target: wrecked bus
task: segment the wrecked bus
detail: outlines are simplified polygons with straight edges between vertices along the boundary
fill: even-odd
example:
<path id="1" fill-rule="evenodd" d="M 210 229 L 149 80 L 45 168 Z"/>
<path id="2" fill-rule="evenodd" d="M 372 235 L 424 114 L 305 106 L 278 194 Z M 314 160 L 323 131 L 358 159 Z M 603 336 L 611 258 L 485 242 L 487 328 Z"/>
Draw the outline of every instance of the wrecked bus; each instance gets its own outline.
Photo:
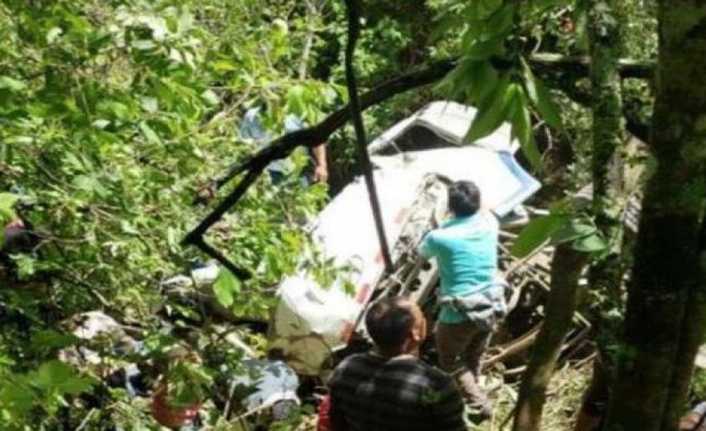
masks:
<path id="1" fill-rule="evenodd" d="M 448 101 L 438 101 L 429 104 L 395 125 L 371 142 L 369 149 L 381 206 L 384 226 L 391 249 L 395 271 L 385 275 L 385 269 L 364 182 L 359 176 L 332 199 L 310 226 L 311 238 L 317 248 L 317 258 L 326 260 L 341 269 L 333 281 L 323 279 L 316 274 L 316 266 L 309 264 L 310 256 L 303 258 L 298 271 L 281 282 L 278 288 L 278 304 L 272 316 L 269 329 L 269 349 L 285 359 L 297 373 L 307 376 L 322 376 L 333 366 L 332 354 L 344 348 L 353 337 L 366 337 L 361 323 L 367 304 L 378 295 L 407 295 L 422 303 L 429 301 L 437 284 L 438 274 L 433 264 L 424 264 L 415 255 L 416 246 L 425 233 L 445 217 L 446 183 L 458 180 L 471 180 L 481 188 L 483 208 L 492 212 L 502 224 L 522 222 L 522 203 L 540 188 L 540 183 L 520 166 L 514 156 L 519 146 L 512 138 L 509 124 L 505 124 L 493 133 L 475 142 L 465 144 L 464 137 L 477 112 L 475 108 Z"/>

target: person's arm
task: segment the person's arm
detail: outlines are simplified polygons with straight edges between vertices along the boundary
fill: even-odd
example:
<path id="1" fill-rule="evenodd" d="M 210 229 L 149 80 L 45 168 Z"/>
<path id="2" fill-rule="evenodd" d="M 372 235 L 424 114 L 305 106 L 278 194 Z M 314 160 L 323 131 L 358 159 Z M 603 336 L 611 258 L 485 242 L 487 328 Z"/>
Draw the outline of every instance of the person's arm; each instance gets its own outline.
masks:
<path id="1" fill-rule="evenodd" d="M 436 242 L 433 231 L 427 233 L 422 241 L 417 248 L 417 253 L 423 258 L 427 260 L 432 259 L 436 254 Z"/>
<path id="2" fill-rule="evenodd" d="M 314 181 L 319 182 L 326 183 L 328 179 L 327 156 L 326 143 L 322 143 L 312 148 L 312 151 L 315 165 L 314 170 Z"/>

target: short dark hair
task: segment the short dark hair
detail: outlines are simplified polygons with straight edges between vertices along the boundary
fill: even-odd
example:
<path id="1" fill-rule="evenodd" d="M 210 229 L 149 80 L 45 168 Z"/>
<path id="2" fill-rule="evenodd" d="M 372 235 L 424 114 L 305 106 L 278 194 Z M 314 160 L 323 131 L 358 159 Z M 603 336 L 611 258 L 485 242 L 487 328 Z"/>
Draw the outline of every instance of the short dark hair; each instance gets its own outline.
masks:
<path id="1" fill-rule="evenodd" d="M 409 300 L 402 297 L 386 297 L 376 301 L 369 309 L 366 315 L 365 321 L 368 332 L 376 345 L 381 349 L 385 351 L 395 351 L 400 348 L 414 325 L 415 319 Z"/>
<path id="2" fill-rule="evenodd" d="M 450 210 L 455 216 L 462 217 L 474 215 L 480 208 L 480 191 L 476 184 L 470 181 L 456 181 L 449 186 L 448 191 L 448 205 Z"/>

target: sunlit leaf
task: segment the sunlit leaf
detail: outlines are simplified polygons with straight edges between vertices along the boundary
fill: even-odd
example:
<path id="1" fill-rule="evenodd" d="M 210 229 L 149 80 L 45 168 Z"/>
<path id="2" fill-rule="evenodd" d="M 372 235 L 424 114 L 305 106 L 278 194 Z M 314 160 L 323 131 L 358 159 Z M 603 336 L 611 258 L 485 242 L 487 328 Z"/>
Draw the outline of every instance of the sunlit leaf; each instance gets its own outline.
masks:
<path id="1" fill-rule="evenodd" d="M 18 92 L 26 89 L 26 84 L 22 81 L 6 76 L 0 76 L 0 89 L 6 89 L 13 92 Z"/>
<path id="2" fill-rule="evenodd" d="M 536 172 L 541 170 L 541 155 L 535 143 L 529 107 L 524 93 L 518 89 L 514 94 L 512 105 L 512 115 L 511 119 L 512 125 L 512 135 L 519 141 L 524 154 Z"/>
<path id="3" fill-rule="evenodd" d="M 535 250 L 550 241 L 552 235 L 565 225 L 569 220 L 566 216 L 549 214 L 551 215 L 536 218 L 532 220 L 520 233 L 513 245 L 511 251 L 512 255 L 518 258 L 524 257 L 530 254 Z"/>
<path id="4" fill-rule="evenodd" d="M 588 253 L 596 253 L 604 251 L 608 248 L 608 244 L 597 232 L 590 235 L 577 239 L 572 243 L 572 247 L 577 250 Z"/>
<path id="5" fill-rule="evenodd" d="M 559 129 L 562 127 L 561 118 L 559 114 L 558 109 L 554 103 L 550 94 L 544 85 L 542 81 L 535 76 L 527 62 L 523 58 L 522 63 L 522 67 L 524 83 L 527 95 L 533 106 L 544 121 L 552 127 Z"/>
<path id="6" fill-rule="evenodd" d="M 155 144 L 160 144 L 161 140 L 156 132 L 144 121 L 139 123 L 139 127 L 148 142 Z"/>
<path id="7" fill-rule="evenodd" d="M 473 121 L 468 132 L 464 138 L 464 142 L 471 143 L 476 141 L 494 132 L 507 118 L 508 112 L 510 108 L 515 89 L 513 84 L 509 84 L 508 79 L 504 78 L 496 87 L 491 95 L 484 100 L 478 108 L 478 112 Z"/>
<path id="8" fill-rule="evenodd" d="M 236 277 L 227 269 L 221 269 L 219 273 L 218 277 L 213 286 L 213 290 L 219 303 L 225 307 L 230 307 L 234 301 L 234 295 L 240 291 L 240 280 Z"/>

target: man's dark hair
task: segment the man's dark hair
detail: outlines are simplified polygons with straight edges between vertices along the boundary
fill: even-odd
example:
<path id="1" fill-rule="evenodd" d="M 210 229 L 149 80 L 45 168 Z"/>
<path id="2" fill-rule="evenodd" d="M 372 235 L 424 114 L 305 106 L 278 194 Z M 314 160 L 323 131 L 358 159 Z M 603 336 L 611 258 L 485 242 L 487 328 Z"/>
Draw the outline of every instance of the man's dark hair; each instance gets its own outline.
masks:
<path id="1" fill-rule="evenodd" d="M 404 341 L 414 324 L 415 318 L 408 299 L 400 297 L 386 297 L 376 301 L 369 309 L 365 319 L 368 332 L 375 343 L 381 350 L 386 351 L 394 352 L 401 348 Z"/>
<path id="2" fill-rule="evenodd" d="M 455 216 L 460 217 L 472 216 L 480 209 L 480 191 L 476 185 L 476 184 L 470 181 L 456 181 L 449 186 L 448 191 L 448 206 Z"/>

